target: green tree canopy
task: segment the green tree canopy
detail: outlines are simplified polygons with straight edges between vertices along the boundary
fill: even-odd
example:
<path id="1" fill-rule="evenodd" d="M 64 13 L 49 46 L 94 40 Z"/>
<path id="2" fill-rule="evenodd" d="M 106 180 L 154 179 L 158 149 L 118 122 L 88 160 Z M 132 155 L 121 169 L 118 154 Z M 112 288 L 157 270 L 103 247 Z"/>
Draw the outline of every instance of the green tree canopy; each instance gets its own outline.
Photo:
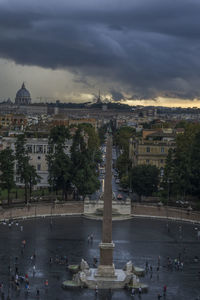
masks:
<path id="1" fill-rule="evenodd" d="M 6 148 L 0 152 L 0 185 L 2 189 L 7 189 L 8 193 L 8 206 L 10 203 L 10 193 L 11 189 L 15 186 L 14 181 L 14 162 L 15 158 L 12 149 L 8 148 Z"/>
<path id="2" fill-rule="evenodd" d="M 25 145 L 26 141 L 25 135 L 18 135 L 15 144 L 15 151 L 16 165 L 17 175 L 20 176 L 21 181 L 24 183 L 25 191 L 25 203 L 28 203 L 28 187 L 30 188 L 30 192 L 32 189 L 32 183 L 36 184 L 36 183 L 39 178 L 36 171 L 34 166 L 32 166 L 29 162 L 30 158 L 28 154 L 28 152 Z"/>
<path id="3" fill-rule="evenodd" d="M 48 143 L 49 147 L 49 152 L 46 157 L 47 157 L 48 166 L 49 170 L 49 183 L 52 188 L 57 191 L 62 190 L 63 195 L 63 199 L 67 199 L 67 194 L 70 189 L 72 181 L 71 170 L 71 161 L 66 151 L 66 143 L 70 138 L 69 129 L 64 126 L 57 126 L 52 128 L 50 134 Z"/>
<path id="4" fill-rule="evenodd" d="M 72 170 L 73 178 L 73 182 L 77 189 L 79 193 L 84 196 L 87 194 L 91 194 L 95 192 L 100 186 L 98 178 L 98 174 L 96 170 L 97 168 L 97 162 L 99 158 L 97 154 L 98 152 L 97 150 L 98 148 L 96 144 L 92 142 L 91 149 L 86 144 L 84 140 L 82 128 L 80 126 L 73 137 L 73 143 L 71 148 Z"/>
<path id="5" fill-rule="evenodd" d="M 159 182 L 159 170 L 156 166 L 148 165 L 139 165 L 135 167 L 134 167 L 131 172 L 131 178 L 130 176 L 131 182 L 131 186 L 134 191 L 135 192 L 140 196 L 150 196 L 155 192 L 157 191 Z"/>

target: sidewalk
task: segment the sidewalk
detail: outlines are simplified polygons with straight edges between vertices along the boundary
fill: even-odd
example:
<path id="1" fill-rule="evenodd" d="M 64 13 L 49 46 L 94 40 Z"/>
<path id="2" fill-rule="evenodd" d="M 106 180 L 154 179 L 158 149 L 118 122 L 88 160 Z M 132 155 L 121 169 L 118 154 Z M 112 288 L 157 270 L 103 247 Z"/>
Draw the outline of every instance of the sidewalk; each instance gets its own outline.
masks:
<path id="1" fill-rule="evenodd" d="M 194 212 L 196 211 L 189 212 L 185 209 L 175 208 L 164 206 L 158 207 L 160 206 L 154 205 L 156 206 L 150 205 L 142 205 L 138 203 L 136 204 L 132 204 L 132 210 L 131 212 L 133 216 L 148 217 L 164 218 L 168 218 L 178 220 L 194 222 L 200 222 L 200 212 Z"/>

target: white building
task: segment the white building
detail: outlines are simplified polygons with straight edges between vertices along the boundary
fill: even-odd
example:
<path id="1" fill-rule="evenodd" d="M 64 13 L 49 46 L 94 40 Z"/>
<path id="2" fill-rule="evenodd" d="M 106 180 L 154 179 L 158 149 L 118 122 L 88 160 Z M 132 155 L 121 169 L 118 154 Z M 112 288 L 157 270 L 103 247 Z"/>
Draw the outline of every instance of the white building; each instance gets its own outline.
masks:
<path id="1" fill-rule="evenodd" d="M 37 185 L 37 188 L 43 187 L 47 187 L 49 186 L 48 181 L 48 166 L 46 158 L 46 154 L 48 153 L 49 149 L 48 142 L 48 138 L 27 138 L 26 141 L 26 147 L 28 151 L 30 159 L 30 164 L 34 166 L 36 168 L 37 174 L 41 177 L 40 181 Z M 2 150 L 8 147 L 15 151 L 15 146 L 16 138 L 12 137 L 3 137 L 1 140 Z M 69 155 L 70 157 L 70 151 L 72 144 L 72 139 L 70 139 L 65 146 L 65 153 Z M 15 181 L 17 186 L 23 185 L 20 180 L 20 179 L 15 172 Z M 16 171 L 16 167 L 15 165 L 15 169 Z"/>

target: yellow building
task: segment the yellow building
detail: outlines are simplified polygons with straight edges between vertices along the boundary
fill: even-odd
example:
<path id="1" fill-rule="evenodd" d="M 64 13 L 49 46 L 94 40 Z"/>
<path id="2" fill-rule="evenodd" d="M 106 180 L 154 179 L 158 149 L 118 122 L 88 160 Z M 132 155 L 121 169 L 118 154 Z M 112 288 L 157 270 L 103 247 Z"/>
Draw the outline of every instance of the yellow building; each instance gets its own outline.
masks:
<path id="1" fill-rule="evenodd" d="M 0 115 L 0 126 L 3 127 L 10 127 L 12 124 L 12 114 L 7 114 L 5 115 Z"/>
<path id="2" fill-rule="evenodd" d="M 171 134 L 162 134 L 160 131 L 159 134 L 151 133 L 153 134 L 148 135 L 148 138 L 144 139 L 143 138 L 139 139 L 137 139 L 131 138 L 129 142 L 129 157 L 132 162 L 133 167 L 134 166 L 138 165 L 147 164 L 154 165 L 160 169 L 164 169 L 166 159 L 170 148 L 175 148 L 176 145 L 175 140 L 175 136 Z"/>
<path id="3" fill-rule="evenodd" d="M 21 114 L 7 114 L 3 115 L 0 115 L 0 127 L 6 128 L 17 127 L 19 128 L 22 127 L 24 128 L 27 124 L 27 119 L 25 115 Z"/>

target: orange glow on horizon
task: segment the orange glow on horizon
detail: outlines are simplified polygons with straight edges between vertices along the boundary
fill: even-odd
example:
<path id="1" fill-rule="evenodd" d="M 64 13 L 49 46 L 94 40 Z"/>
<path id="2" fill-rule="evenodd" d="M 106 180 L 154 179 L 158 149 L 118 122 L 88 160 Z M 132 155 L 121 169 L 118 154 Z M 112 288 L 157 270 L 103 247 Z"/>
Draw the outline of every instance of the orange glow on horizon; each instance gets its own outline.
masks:
<path id="1" fill-rule="evenodd" d="M 152 99 L 146 100 L 128 100 L 121 102 L 125 104 L 132 105 L 153 106 L 157 106 L 174 107 L 179 107 L 186 108 L 190 107 L 191 108 L 193 107 L 200 108 L 200 100 L 198 99 L 191 100 L 174 98 L 167 98 L 159 97 L 155 100 L 150 100 Z"/>

